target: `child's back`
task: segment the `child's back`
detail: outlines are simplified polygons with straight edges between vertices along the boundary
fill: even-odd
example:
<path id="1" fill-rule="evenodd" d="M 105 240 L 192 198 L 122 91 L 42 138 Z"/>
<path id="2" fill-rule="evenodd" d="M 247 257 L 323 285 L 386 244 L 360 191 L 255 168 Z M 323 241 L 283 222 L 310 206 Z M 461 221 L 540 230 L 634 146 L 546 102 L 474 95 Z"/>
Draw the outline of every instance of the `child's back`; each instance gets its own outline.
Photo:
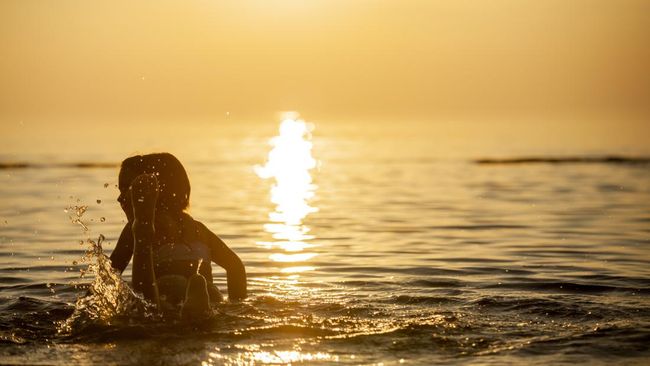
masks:
<path id="1" fill-rule="evenodd" d="M 160 304 L 161 300 L 168 305 L 173 306 L 190 301 L 195 309 L 204 298 L 213 301 L 221 301 L 221 295 L 212 282 L 211 261 L 227 270 L 229 296 L 231 300 L 244 298 L 246 294 L 246 276 L 243 264 L 237 255 L 200 222 L 196 221 L 184 211 L 188 206 L 190 190 L 189 180 L 180 162 L 170 154 L 163 153 L 132 157 L 122 163 L 119 179 L 120 195 L 118 199 L 128 219 L 111 257 L 113 267 L 122 272 L 133 257 L 133 287 L 151 301 Z M 199 288 L 205 288 L 205 294 L 199 294 Z M 205 286 L 195 285 L 204 282 Z"/>

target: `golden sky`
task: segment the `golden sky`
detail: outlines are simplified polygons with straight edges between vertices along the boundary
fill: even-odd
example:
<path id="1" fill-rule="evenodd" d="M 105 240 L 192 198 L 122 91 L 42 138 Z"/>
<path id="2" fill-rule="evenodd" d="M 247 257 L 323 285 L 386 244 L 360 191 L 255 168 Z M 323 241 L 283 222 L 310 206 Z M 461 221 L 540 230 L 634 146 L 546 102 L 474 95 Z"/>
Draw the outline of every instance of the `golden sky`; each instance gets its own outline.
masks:
<path id="1" fill-rule="evenodd" d="M 313 119 L 343 119 L 404 118 L 420 120 L 490 116 L 588 116 L 613 115 L 648 120 L 650 110 L 650 1 L 618 0 L 484 0 L 384 0 L 132 1 L 57 1 L 3 0 L 0 5 L 0 121 L 28 120 L 39 121 L 84 118 L 138 118 L 147 119 L 222 118 L 225 114 L 246 119 L 268 119 L 280 110 L 297 110 Z"/>

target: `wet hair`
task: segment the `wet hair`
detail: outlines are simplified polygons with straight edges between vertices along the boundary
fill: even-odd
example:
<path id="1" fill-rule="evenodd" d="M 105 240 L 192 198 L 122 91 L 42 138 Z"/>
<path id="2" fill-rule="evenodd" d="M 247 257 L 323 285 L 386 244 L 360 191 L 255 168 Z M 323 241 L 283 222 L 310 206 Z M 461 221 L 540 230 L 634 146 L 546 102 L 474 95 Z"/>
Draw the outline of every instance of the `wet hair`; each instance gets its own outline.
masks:
<path id="1" fill-rule="evenodd" d="M 159 185 L 159 192 L 157 209 L 161 209 L 173 213 L 179 213 L 188 208 L 191 188 L 187 174 L 181 163 L 176 157 L 169 153 L 156 153 L 152 154 L 131 156 L 122 162 L 119 177 L 119 188 L 121 192 L 126 192 L 134 179 L 141 174 L 155 174 Z"/>
<path id="2" fill-rule="evenodd" d="M 119 177 L 119 188 L 122 194 L 127 192 L 133 180 L 141 174 L 155 174 L 158 181 L 159 187 L 155 224 L 157 233 L 161 240 L 169 242 L 193 242 L 198 236 L 195 223 L 191 216 L 183 211 L 188 208 L 191 188 L 186 171 L 178 159 L 170 153 L 155 153 L 144 155 L 138 155 L 127 158 L 122 162 Z"/>

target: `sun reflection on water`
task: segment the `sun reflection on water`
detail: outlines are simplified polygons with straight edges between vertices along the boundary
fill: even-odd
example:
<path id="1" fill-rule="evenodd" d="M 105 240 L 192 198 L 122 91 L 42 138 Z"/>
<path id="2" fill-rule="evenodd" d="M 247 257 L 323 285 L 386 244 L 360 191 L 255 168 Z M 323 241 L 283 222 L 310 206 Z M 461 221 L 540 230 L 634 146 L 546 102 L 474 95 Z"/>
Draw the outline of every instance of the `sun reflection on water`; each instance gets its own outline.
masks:
<path id="1" fill-rule="evenodd" d="M 309 353 L 311 352 L 303 352 L 299 350 L 278 350 L 268 351 L 261 349 L 260 345 L 235 345 L 235 349 L 240 351 L 233 355 L 224 355 L 219 352 L 210 352 L 208 360 L 201 363 L 205 366 L 218 364 L 239 365 L 270 364 L 287 364 L 298 363 L 321 362 L 325 361 L 334 362 L 339 362 L 339 356 L 323 352 Z"/>
<path id="2" fill-rule="evenodd" d="M 261 178 L 274 180 L 271 190 L 271 201 L 276 207 L 269 215 L 269 223 L 264 225 L 264 230 L 270 234 L 274 241 L 258 241 L 258 246 L 277 251 L 269 255 L 269 259 L 278 264 L 294 264 L 291 266 L 282 268 L 280 272 L 293 274 L 316 269 L 312 266 L 304 264 L 313 258 L 318 254 L 304 251 L 314 246 L 308 242 L 315 237 L 309 234 L 310 229 L 302 223 L 307 215 L 317 211 L 316 207 L 310 206 L 309 202 L 314 196 L 316 187 L 312 182 L 310 171 L 316 167 L 316 162 L 311 153 L 312 148 L 311 135 L 312 126 L 304 121 L 293 118 L 286 118 L 280 123 L 279 134 L 270 140 L 271 150 L 268 154 L 267 163 L 263 166 L 255 166 L 255 172 Z"/>

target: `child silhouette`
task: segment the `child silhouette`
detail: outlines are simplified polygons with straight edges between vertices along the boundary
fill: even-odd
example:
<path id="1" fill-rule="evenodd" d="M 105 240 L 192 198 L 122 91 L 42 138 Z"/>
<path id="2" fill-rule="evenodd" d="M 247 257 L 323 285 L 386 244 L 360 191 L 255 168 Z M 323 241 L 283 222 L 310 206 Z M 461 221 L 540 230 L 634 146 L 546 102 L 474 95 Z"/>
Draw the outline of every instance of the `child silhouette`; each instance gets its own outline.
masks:
<path id="1" fill-rule="evenodd" d="M 122 162 L 119 177 L 120 194 L 118 200 L 128 220 L 110 257 L 113 268 L 122 273 L 133 257 L 132 284 L 134 290 L 143 294 L 146 299 L 156 304 L 161 310 L 172 311 L 181 310 L 183 319 L 196 319 L 211 313 L 210 303 L 221 301 L 222 296 L 212 282 L 211 261 L 226 269 L 229 300 L 239 300 L 246 297 L 246 273 L 242 261 L 221 239 L 200 222 L 195 220 L 185 212 L 189 204 L 190 188 L 189 179 L 180 161 L 168 152 L 129 157 Z"/>

